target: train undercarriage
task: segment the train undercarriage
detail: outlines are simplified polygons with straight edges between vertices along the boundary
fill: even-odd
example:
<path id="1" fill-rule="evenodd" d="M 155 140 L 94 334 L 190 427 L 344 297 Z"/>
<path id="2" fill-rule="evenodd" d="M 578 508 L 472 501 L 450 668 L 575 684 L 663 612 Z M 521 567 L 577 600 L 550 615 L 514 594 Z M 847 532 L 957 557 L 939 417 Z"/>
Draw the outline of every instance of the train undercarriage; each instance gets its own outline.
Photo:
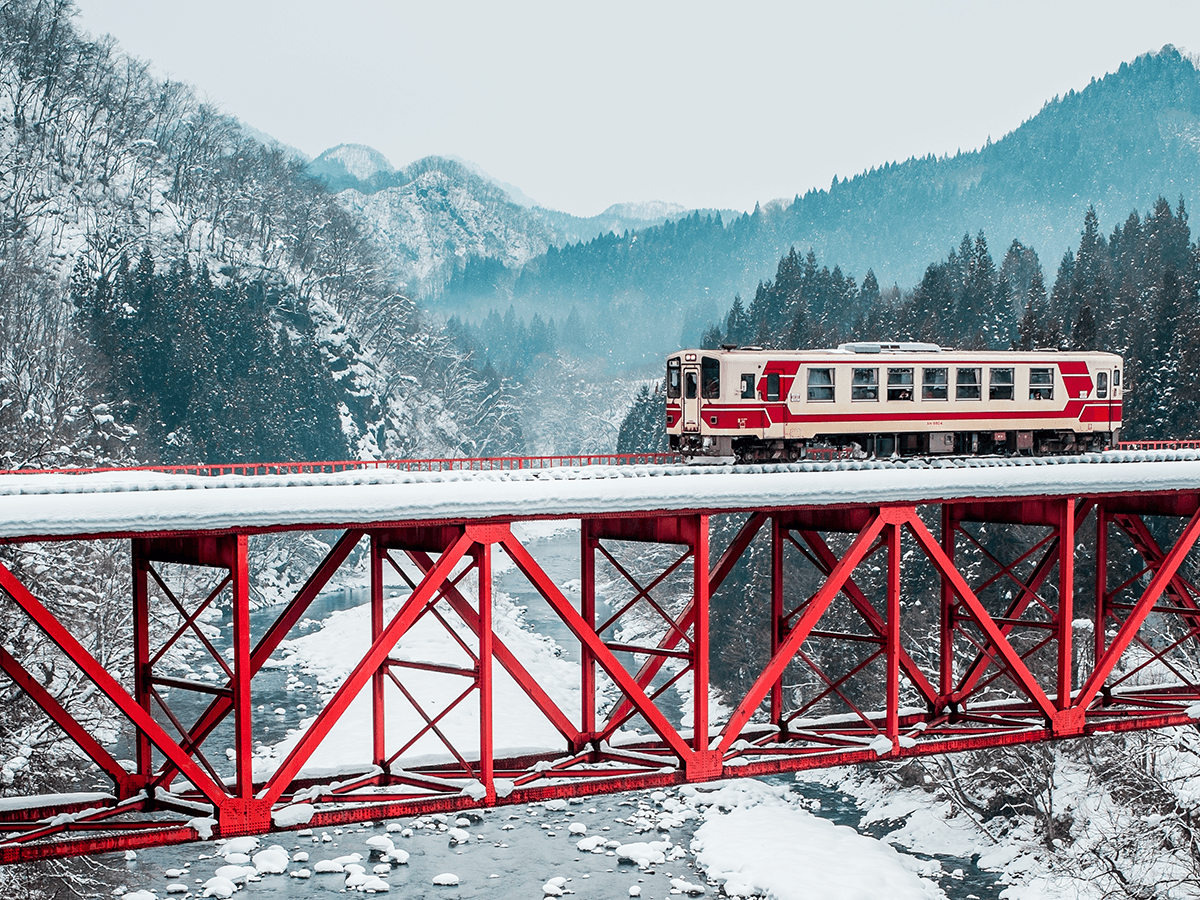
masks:
<path id="1" fill-rule="evenodd" d="M 740 463 L 775 462 L 838 458 L 871 459 L 996 455 L 1005 456 L 1037 456 L 1070 455 L 1107 450 L 1116 444 L 1114 432 L 1077 433 L 1067 430 L 1031 431 L 914 432 L 822 435 L 800 440 L 686 434 L 670 436 L 670 449 L 682 453 L 687 461 L 726 460 L 731 458 Z"/>

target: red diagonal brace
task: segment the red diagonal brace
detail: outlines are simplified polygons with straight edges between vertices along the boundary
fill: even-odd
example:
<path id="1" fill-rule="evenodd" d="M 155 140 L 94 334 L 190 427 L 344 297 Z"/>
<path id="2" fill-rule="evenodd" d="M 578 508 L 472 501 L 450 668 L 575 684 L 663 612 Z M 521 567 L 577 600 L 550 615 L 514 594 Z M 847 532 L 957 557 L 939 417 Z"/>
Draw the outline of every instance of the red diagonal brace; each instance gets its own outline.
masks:
<path id="1" fill-rule="evenodd" d="M 1200 535 L 1200 510 L 1193 514 L 1181 535 L 1164 558 L 1143 594 L 1122 624 L 1119 632 L 1101 658 L 1097 660 L 1092 675 L 1076 696 L 1074 706 L 1085 710 L 1095 697 L 1125 650 L 1133 640 L 1148 614 L 1176 575 L 1180 566 Z"/>
<path id="2" fill-rule="evenodd" d="M 841 590 L 855 568 L 869 552 L 885 524 L 877 510 L 856 537 L 845 555 L 834 567 L 821 588 L 816 594 L 795 626 L 780 643 L 777 650 L 730 718 L 723 729 L 718 749 L 723 754 L 737 739 L 742 729 L 785 670 L 793 657 L 834 598 Z"/>
<path id="3" fill-rule="evenodd" d="M 906 523 L 910 530 L 941 575 L 948 579 L 952 587 L 986 636 L 989 643 L 1002 658 L 1014 682 L 1037 706 L 1049 721 L 1053 721 L 1056 713 L 1055 707 L 1000 628 L 993 620 L 943 549 L 913 510 Z"/>
<path id="4" fill-rule="evenodd" d="M 290 631 L 305 613 L 312 602 L 352 551 L 364 534 L 362 530 L 350 529 L 342 535 L 306 582 L 252 650 L 250 658 L 251 673 L 257 673 Z M 185 745 L 189 749 L 200 745 L 232 708 L 232 698 L 220 697 L 212 702 L 196 722 Z M 169 766 L 163 773 L 169 778 L 172 772 Z"/>
<path id="5" fill-rule="evenodd" d="M 140 789 L 135 780 L 55 698 L 8 651 L 0 647 L 0 667 L 24 693 L 45 712 L 90 759 L 113 779 L 119 799 L 125 799 Z"/>
<path id="6" fill-rule="evenodd" d="M 0 562 L 0 585 L 38 626 L 127 718 L 170 760 L 177 766 L 180 772 L 214 804 L 220 804 L 227 796 L 224 790 L 204 772 L 153 718 L 148 710 L 143 709 L 113 677 L 12 573 Z"/>
<path id="7" fill-rule="evenodd" d="M 1159 566 L 1166 555 L 1141 517 L 1130 514 L 1115 516 L 1113 520 L 1131 539 L 1139 553 L 1152 568 Z M 1174 596 L 1179 604 L 1191 610 L 1200 611 L 1200 605 L 1196 598 L 1198 593 L 1195 586 L 1177 573 L 1165 590 Z"/>
<path id="8" fill-rule="evenodd" d="M 272 803 L 279 799 L 305 763 L 363 687 L 385 660 L 397 642 L 426 609 L 426 604 L 442 590 L 444 581 L 475 542 L 465 532 L 439 557 L 438 561 L 388 624 L 338 690 L 318 715 L 307 731 L 268 782 L 260 797 Z"/>
<path id="9" fill-rule="evenodd" d="M 886 636 L 886 622 L 852 578 L 848 578 L 842 590 L 874 633 L 882 638 Z M 930 704 L 936 704 L 938 700 L 938 693 L 918 665 L 904 649 L 899 649 L 899 665 L 906 676 Z M 801 535 L 819 560 L 821 570 L 827 577 L 838 560 L 818 532 L 801 531 Z"/>
<path id="10" fill-rule="evenodd" d="M 518 568 L 581 642 L 618 686 L 634 703 L 638 711 L 654 730 L 685 763 L 690 760 L 693 754 L 691 749 L 658 709 L 646 697 L 643 690 L 609 650 L 601 638 L 579 614 L 523 546 L 510 535 L 501 542 L 503 547 Z"/>
<path id="11" fill-rule="evenodd" d="M 1006 619 L 1016 619 L 1021 617 L 1028 606 L 1036 597 L 1042 583 L 1048 576 L 1059 559 L 1062 535 L 1058 534 L 1052 538 L 1045 552 L 1031 573 L 1028 584 L 1017 581 L 1020 590 L 1002 617 Z M 951 700 L 958 701 L 967 696 L 973 691 L 991 659 L 987 652 L 979 652 L 951 696 Z M 1092 499 L 1084 499 L 1076 503 L 1073 521 L 1074 528 L 1070 546 L 1074 546 L 1075 537 L 1094 504 Z M 1008 635 L 1016 625 L 1005 621 L 1000 627 L 1003 634 Z"/>
<path id="12" fill-rule="evenodd" d="M 492 639 L 492 650 L 497 660 L 560 733 L 570 742 L 577 741 L 579 737 L 579 730 L 549 695 L 545 691 L 500 638 L 494 635 Z M 446 602 L 477 636 L 480 632 L 479 615 L 456 587 L 449 586 L 444 593 Z M 424 575 L 430 571 L 434 564 L 430 556 L 422 551 L 405 551 Z"/>
<path id="13" fill-rule="evenodd" d="M 714 594 L 731 572 L 747 548 L 770 517 L 765 513 L 757 512 L 750 516 L 721 555 L 709 578 L 709 597 Z M 695 609 L 695 599 L 691 597 L 677 619 L 677 629 L 669 629 L 657 646 L 661 649 L 672 650 L 680 643 L 679 631 L 685 632 L 694 625 Z M 643 691 L 650 685 L 669 657 L 651 657 L 642 664 L 635 676 L 636 682 Z M 627 719 L 631 712 L 631 701 L 624 697 L 615 707 L 602 734 L 605 739 Z"/>

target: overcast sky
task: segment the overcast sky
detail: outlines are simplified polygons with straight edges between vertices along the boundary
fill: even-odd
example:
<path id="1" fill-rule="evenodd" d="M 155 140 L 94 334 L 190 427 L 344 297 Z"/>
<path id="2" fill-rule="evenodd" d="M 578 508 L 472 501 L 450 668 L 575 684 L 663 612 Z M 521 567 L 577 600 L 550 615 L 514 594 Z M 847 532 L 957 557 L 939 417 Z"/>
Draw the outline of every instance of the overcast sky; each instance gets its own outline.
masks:
<path id="1" fill-rule="evenodd" d="M 591 0 L 584 2 L 388 2 L 384 0 L 218 0 L 184 4 L 161 0 L 77 0 L 85 30 L 112 34 L 132 54 L 151 62 L 156 73 L 188 82 L 224 111 L 312 156 L 340 143 L 367 143 L 400 167 L 429 153 L 465 157 L 549 207 L 589 216 L 620 200 L 666 200 L 691 207 L 752 208 L 755 202 L 791 196 L 886 162 L 977 147 L 1010 131 L 1055 95 L 1078 89 L 1136 56 L 1170 42 L 1185 51 L 1200 51 L 1200 4 L 1197 0 L 1052 2 L 748 2 Z"/>

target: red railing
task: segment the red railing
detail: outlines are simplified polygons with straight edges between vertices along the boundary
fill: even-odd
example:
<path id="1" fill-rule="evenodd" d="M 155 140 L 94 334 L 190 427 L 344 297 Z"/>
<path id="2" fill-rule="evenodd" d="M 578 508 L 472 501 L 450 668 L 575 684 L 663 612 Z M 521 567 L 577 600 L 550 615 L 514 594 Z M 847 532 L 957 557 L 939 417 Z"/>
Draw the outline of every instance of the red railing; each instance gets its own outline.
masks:
<path id="1" fill-rule="evenodd" d="M 1200 440 L 1144 440 L 1142 441 L 1124 441 L 1118 442 L 1116 449 L 1120 450 L 1143 451 L 1191 449 L 1200 449 Z"/>
<path id="2" fill-rule="evenodd" d="M 639 454 L 603 454 L 515 457 L 390 460 L 346 460 L 340 461 L 159 465 L 120 467 L 0 470 L 0 474 L 89 474 L 119 472 L 148 472 L 197 476 L 323 474 L 357 470 L 384 469 L 418 472 L 476 471 L 506 471 L 559 468 L 575 468 L 594 465 L 667 465 L 681 463 L 682 457 L 676 453 L 643 453 Z"/>
<path id="3" fill-rule="evenodd" d="M 89 474 L 123 472 L 147 472 L 198 476 L 324 474 L 358 470 L 387 469 L 416 472 L 483 471 L 507 471 L 578 467 L 596 465 L 671 465 L 683 463 L 683 456 L 678 453 L 641 453 L 472 458 L 442 458 L 395 460 L 348 460 L 336 461 L 158 465 L 97 467 L 93 468 L 73 467 L 61 468 L 0 470 L 0 475 L 21 474 Z M 1115 449 L 1137 451 L 1200 449 L 1200 440 L 1120 441 Z M 802 458 L 817 461 L 830 461 L 851 458 L 851 451 L 835 448 L 809 447 Z"/>

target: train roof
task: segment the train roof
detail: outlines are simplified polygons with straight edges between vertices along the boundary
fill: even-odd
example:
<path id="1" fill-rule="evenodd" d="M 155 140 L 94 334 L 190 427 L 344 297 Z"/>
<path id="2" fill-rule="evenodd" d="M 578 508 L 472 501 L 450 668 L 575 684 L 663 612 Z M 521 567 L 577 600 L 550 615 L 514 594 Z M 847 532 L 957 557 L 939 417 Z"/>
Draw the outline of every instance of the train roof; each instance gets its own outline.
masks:
<path id="1" fill-rule="evenodd" d="M 1119 355 L 1105 351 L 1077 351 L 1054 348 L 1038 348 L 1029 351 L 1011 350 L 971 350 L 942 347 L 936 344 L 915 342 L 854 342 L 840 344 L 836 348 L 814 349 L 766 349 L 756 346 L 734 347 L 726 345 L 719 350 L 687 348 L 667 354 L 672 357 L 682 354 L 701 354 L 744 355 L 753 359 L 765 356 L 804 359 L 808 358 L 845 357 L 847 362 L 852 358 L 898 358 L 935 355 L 951 359 L 974 358 L 1018 360 L 1065 358 L 1089 358 L 1120 361 Z"/>

